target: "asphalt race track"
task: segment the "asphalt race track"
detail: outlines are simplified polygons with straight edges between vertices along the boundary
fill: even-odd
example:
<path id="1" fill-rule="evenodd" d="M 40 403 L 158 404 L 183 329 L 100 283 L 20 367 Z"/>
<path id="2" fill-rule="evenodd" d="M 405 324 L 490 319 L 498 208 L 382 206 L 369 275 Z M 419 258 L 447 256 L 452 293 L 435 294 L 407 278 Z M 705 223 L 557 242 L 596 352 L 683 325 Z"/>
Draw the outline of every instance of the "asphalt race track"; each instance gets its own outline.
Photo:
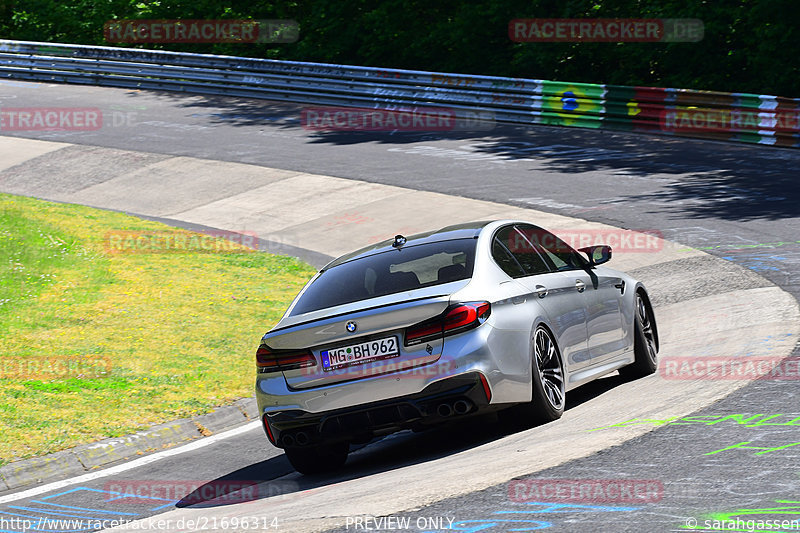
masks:
<path id="1" fill-rule="evenodd" d="M 800 195 L 794 178 L 800 165 L 800 152 L 766 147 L 564 128 L 498 126 L 481 132 L 356 134 L 307 132 L 299 126 L 297 106 L 259 101 L 6 81 L 0 85 L 0 107 L 96 107 L 103 110 L 107 125 L 99 131 L 63 132 L 4 131 L 0 146 L 27 138 L 55 142 L 33 155 L 4 149 L 0 191 L 83 203 L 191 224 L 224 227 L 224 199 L 210 208 L 190 203 L 192 195 L 212 194 L 193 181 L 175 193 L 189 203 L 167 209 L 156 195 L 148 194 L 145 173 L 138 190 L 122 175 L 155 164 L 179 173 L 213 175 L 243 194 L 251 188 L 285 187 L 298 175 L 352 197 L 349 179 L 367 183 L 356 186 L 365 201 L 382 201 L 383 222 L 355 211 L 323 227 L 309 223 L 283 226 L 264 236 L 274 251 L 311 250 L 305 256 L 316 263 L 349 249 L 364 232 L 390 231 L 412 211 L 416 220 L 433 224 L 447 214 L 474 208 L 474 219 L 519 208 L 539 210 L 541 218 L 566 225 L 569 216 L 622 228 L 660 231 L 665 239 L 708 253 L 712 258 L 676 246 L 664 251 L 666 262 L 621 256 L 659 298 L 657 316 L 675 356 L 718 355 L 735 345 L 739 356 L 797 353 L 797 303 L 783 294 L 800 297 Z M 761 379 L 746 383 L 720 381 L 659 383 L 649 378 L 628 384 L 613 375 L 570 393 L 564 420 L 532 429 L 501 427 L 485 419 L 420 434 L 400 433 L 357 449 L 340 475 L 322 478 L 297 476 L 279 450 L 270 447 L 258 424 L 207 445 L 104 476 L 64 481 L 38 493 L 0 493 L 0 531 L 23 531 L 1 518 L 31 519 L 38 531 L 65 531 L 77 528 L 41 520 L 103 518 L 133 520 L 147 530 L 392 531 L 621 531 L 748 530 L 705 519 L 800 520 L 800 401 L 797 379 Z M 120 498 L 115 494 L 154 480 L 178 480 L 227 487 L 228 496 L 210 500 L 200 493 L 177 503 L 171 498 Z M 238 484 L 257 483 L 256 494 L 230 492 Z M 233 230 L 260 222 L 244 213 Z M 797 531 L 798 525 L 771 525 L 766 531 Z M 278 170 L 258 177 L 252 166 Z M 197 159 L 227 162 L 202 166 Z"/>

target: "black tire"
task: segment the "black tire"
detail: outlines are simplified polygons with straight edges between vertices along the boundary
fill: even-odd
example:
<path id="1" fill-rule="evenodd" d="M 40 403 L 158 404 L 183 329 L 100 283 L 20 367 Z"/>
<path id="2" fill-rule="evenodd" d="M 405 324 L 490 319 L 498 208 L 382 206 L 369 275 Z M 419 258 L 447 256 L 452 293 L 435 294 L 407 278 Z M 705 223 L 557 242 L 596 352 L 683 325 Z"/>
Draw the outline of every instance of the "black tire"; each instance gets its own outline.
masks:
<path id="1" fill-rule="evenodd" d="M 342 467 L 345 463 L 347 459 L 349 451 L 349 444 L 347 442 L 320 446 L 314 446 L 298 448 L 288 448 L 284 450 L 289 461 L 298 473 L 306 475 L 322 474 L 332 472 Z"/>
<path id="2" fill-rule="evenodd" d="M 658 339 L 655 318 L 648 300 L 641 292 L 637 292 L 635 299 L 634 338 L 634 348 L 635 362 L 619 369 L 620 375 L 627 379 L 637 379 L 654 373 L 658 365 Z"/>
<path id="3" fill-rule="evenodd" d="M 565 403 L 565 385 L 563 363 L 556 343 L 551 333 L 545 326 L 539 325 L 534 334 L 534 357 L 533 380 L 532 419 L 537 422 L 548 422 L 558 419 L 563 415 Z"/>
<path id="4" fill-rule="evenodd" d="M 498 413 L 502 422 L 507 425 L 511 425 L 515 429 L 520 424 L 528 425 L 551 422 L 560 418 L 564 412 L 565 398 L 565 384 L 562 360 L 557 346 L 550 331 L 541 324 L 535 330 L 533 340 L 532 391 L 532 401 L 518 405 Z"/>

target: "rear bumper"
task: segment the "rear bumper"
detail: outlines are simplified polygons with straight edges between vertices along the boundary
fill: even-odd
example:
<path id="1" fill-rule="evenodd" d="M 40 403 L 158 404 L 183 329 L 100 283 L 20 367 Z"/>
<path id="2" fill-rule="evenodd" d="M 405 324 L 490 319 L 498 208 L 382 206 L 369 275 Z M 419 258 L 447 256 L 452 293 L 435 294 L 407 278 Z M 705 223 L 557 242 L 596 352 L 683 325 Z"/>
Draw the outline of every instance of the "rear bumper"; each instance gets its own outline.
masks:
<path id="1" fill-rule="evenodd" d="M 262 423 L 269 439 L 275 445 L 282 448 L 311 446 L 319 444 L 347 441 L 352 442 L 365 442 L 375 437 L 404 429 L 417 429 L 442 423 L 455 418 L 473 415 L 485 410 L 490 403 L 479 372 L 471 372 L 432 383 L 421 392 L 398 398 L 374 402 L 353 407 L 333 410 L 322 413 L 311 413 L 299 410 L 281 411 L 262 415 Z"/>
<path id="2" fill-rule="evenodd" d="M 443 348 L 444 354 L 436 361 L 408 369 L 309 388 L 295 388 L 290 386 L 281 372 L 257 373 L 255 393 L 261 415 L 289 411 L 300 411 L 317 414 L 398 398 L 411 396 L 422 392 L 435 383 L 471 373 L 479 373 L 486 377 L 490 386 L 493 403 L 511 403 L 530 400 L 530 360 L 526 350 L 505 341 L 509 332 L 497 330 L 487 323 L 478 328 L 447 338 Z M 527 339 L 528 332 L 520 332 L 520 338 Z"/>
<path id="3" fill-rule="evenodd" d="M 287 431 L 305 431 L 301 439 L 305 445 L 322 441 L 349 440 L 353 442 L 407 428 L 414 428 L 443 422 L 445 417 L 437 415 L 438 404 L 431 407 L 431 402 L 449 401 L 454 406 L 459 399 L 466 399 L 472 407 L 463 416 L 482 410 L 489 404 L 507 404 L 531 400 L 530 360 L 525 351 L 507 343 L 508 331 L 497 330 L 487 323 L 475 329 L 446 338 L 444 355 L 435 362 L 410 369 L 312 388 L 300 389 L 289 387 L 282 373 L 259 373 L 256 380 L 256 396 L 262 420 L 269 420 L 268 436 L 273 444 L 284 447 Z M 527 339 L 528 332 L 519 332 L 521 340 Z M 489 400 L 482 379 L 487 383 Z"/>

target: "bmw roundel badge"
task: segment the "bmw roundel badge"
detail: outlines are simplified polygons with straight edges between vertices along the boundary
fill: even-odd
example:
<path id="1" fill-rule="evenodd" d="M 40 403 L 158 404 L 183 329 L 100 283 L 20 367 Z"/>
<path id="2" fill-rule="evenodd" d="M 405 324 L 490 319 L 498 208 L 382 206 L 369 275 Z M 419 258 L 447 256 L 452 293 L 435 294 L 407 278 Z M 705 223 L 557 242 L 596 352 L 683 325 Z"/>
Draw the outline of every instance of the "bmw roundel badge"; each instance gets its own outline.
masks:
<path id="1" fill-rule="evenodd" d="M 357 325 L 354 321 L 350 321 L 346 323 L 346 329 L 349 333 L 353 333 L 357 331 Z"/>

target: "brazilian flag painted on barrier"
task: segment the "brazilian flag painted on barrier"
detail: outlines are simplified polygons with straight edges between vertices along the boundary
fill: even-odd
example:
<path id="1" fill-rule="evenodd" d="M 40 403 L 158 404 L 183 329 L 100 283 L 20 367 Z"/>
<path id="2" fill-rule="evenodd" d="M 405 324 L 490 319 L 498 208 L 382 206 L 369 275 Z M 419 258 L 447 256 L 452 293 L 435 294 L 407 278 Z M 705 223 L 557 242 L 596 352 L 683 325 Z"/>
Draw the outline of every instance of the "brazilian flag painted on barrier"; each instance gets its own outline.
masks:
<path id="1" fill-rule="evenodd" d="M 542 97 L 542 123 L 552 125 L 573 126 L 599 128 L 605 109 L 603 102 L 605 94 L 604 85 L 542 81 L 541 85 Z"/>

